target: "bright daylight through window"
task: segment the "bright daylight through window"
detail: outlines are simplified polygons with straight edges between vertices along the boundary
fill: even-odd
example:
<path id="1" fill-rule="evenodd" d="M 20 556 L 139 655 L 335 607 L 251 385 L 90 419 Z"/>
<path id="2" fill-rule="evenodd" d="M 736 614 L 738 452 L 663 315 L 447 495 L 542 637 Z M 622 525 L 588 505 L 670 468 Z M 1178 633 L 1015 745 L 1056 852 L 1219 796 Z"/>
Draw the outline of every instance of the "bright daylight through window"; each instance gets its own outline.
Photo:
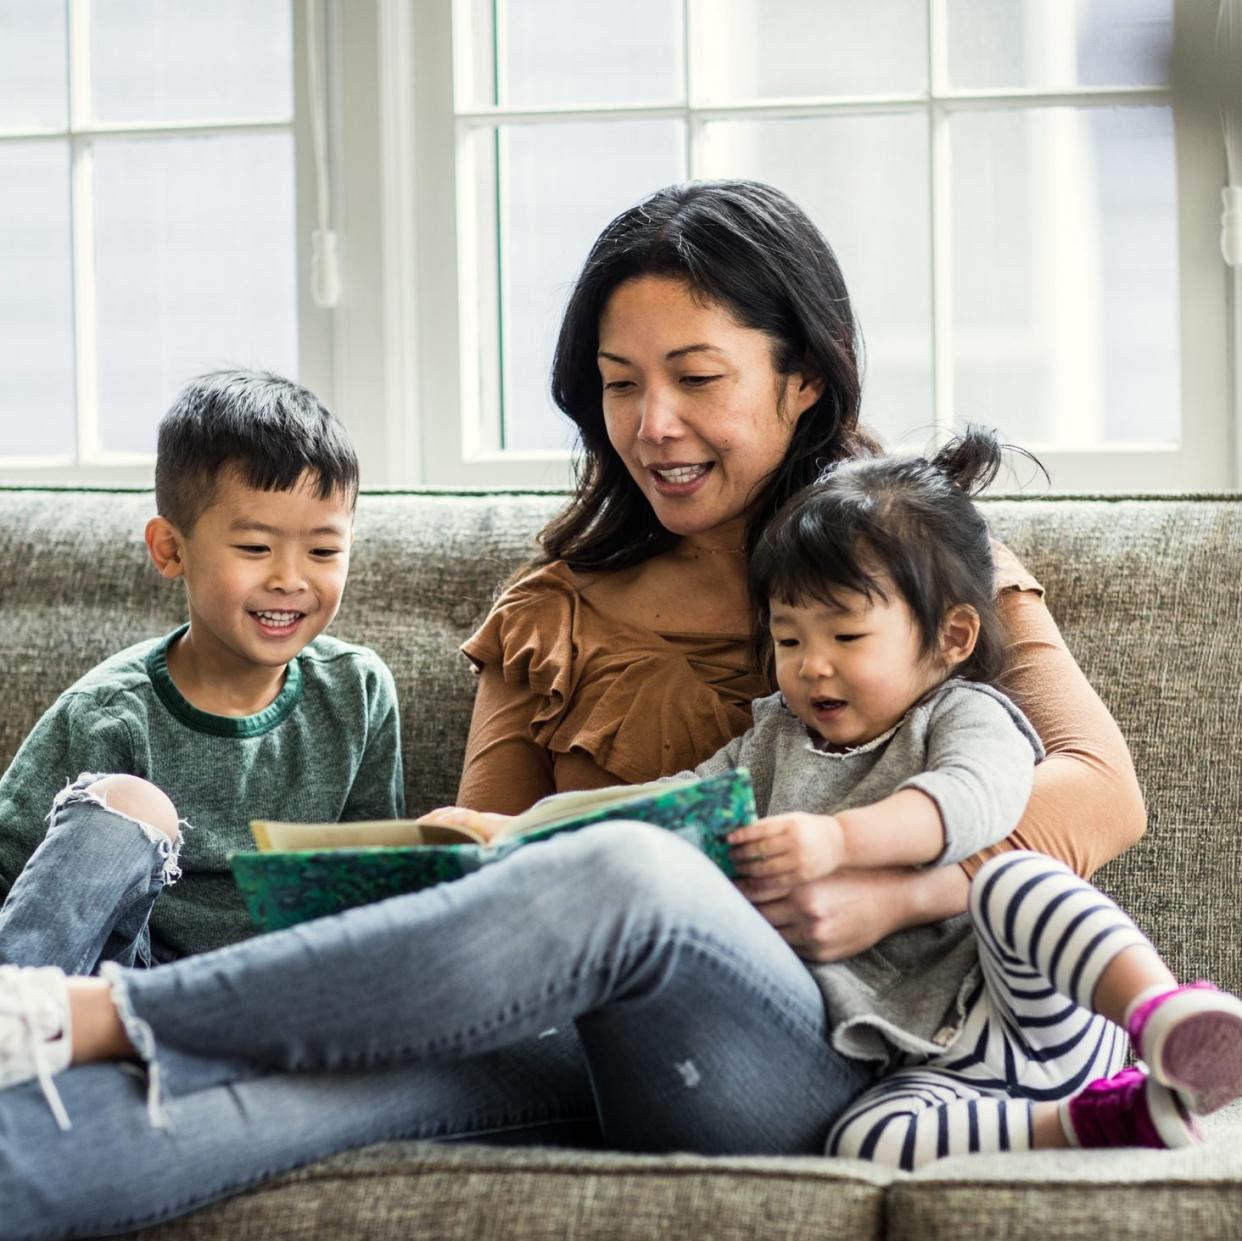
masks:
<path id="1" fill-rule="evenodd" d="M 627 0 L 624 21 L 600 21 L 600 0 L 0 0 L 0 332 L 0 477 L 141 481 L 158 416 L 187 377 L 214 365 L 257 365 L 301 377 L 350 423 L 373 485 L 562 485 L 569 476 L 569 426 L 550 404 L 548 376 L 561 309 L 591 241 L 610 218 L 655 188 L 688 178 L 757 177 L 785 189 L 818 223 L 840 258 L 866 339 L 864 418 L 889 444 L 920 449 L 969 420 L 988 422 L 1046 459 L 1058 490 L 1214 490 L 1238 485 L 1236 323 L 1218 237 L 1226 155 L 1216 108 L 1188 105 L 1169 85 L 1174 33 L 1212 39 L 1218 0 Z M 308 292 L 317 187 L 341 235 L 341 303 L 325 309 Z M 313 65 L 323 70 L 328 128 L 323 166 L 314 162 L 307 85 Z"/>

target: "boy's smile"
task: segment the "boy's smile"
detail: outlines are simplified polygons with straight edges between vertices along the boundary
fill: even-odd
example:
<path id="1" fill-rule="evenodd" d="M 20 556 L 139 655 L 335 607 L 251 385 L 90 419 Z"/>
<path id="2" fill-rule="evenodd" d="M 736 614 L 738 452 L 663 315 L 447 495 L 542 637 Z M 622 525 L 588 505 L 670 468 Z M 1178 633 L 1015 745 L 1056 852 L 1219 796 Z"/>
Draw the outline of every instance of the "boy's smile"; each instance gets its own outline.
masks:
<path id="1" fill-rule="evenodd" d="M 279 694 L 287 663 L 328 627 L 338 610 L 348 571 L 353 516 L 351 498 L 338 492 L 322 500 L 317 493 L 317 480 L 308 473 L 289 491 L 261 491 L 244 484 L 235 471 L 226 471 L 219 481 L 211 505 L 202 512 L 187 536 L 157 517 L 164 527 L 154 538 L 170 540 L 174 553 L 160 567 L 165 576 L 185 578 L 191 627 L 169 652 L 169 670 L 180 692 L 198 708 L 217 714 L 244 715 L 258 712 Z"/>
<path id="2" fill-rule="evenodd" d="M 778 685 L 790 710 L 819 737 L 833 745 L 853 747 L 870 741 L 890 730 L 927 691 L 944 680 L 948 670 L 941 662 L 924 653 L 916 620 L 904 600 L 889 586 L 889 598 L 868 599 L 857 592 L 840 591 L 840 609 L 816 602 L 795 605 L 772 599 L 770 607 L 770 626 Z"/>

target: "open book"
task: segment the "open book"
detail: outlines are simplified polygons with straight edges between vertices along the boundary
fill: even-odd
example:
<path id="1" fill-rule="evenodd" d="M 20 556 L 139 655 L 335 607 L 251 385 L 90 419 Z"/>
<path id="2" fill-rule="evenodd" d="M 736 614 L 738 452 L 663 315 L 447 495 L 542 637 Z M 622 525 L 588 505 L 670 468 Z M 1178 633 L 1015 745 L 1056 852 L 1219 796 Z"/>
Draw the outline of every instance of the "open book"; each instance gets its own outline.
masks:
<path id="1" fill-rule="evenodd" d="M 504 824 L 488 841 L 472 829 L 428 824 L 416 819 L 328 824 L 309 824 L 254 820 L 251 825 L 258 851 L 231 855 L 233 874 L 257 927 L 272 930 L 459 878 L 505 857 L 514 850 L 560 833 L 615 819 L 639 820 L 671 830 L 705 853 L 731 877 L 734 873 L 724 835 L 756 818 L 754 798 L 748 771 L 740 769 L 705 778 L 695 777 L 552 795 Z"/>

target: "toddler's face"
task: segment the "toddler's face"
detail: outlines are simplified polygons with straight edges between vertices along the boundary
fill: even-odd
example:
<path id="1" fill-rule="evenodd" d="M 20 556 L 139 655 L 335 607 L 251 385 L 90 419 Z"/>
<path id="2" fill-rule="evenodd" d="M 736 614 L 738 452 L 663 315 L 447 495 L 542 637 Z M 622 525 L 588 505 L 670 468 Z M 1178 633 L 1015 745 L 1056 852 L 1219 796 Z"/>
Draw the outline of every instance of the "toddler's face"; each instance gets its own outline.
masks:
<path id="1" fill-rule="evenodd" d="M 347 577 L 352 536 L 353 513 L 349 498 L 339 492 L 321 500 L 309 472 L 290 491 L 263 491 L 248 487 L 230 471 L 221 480 L 214 499 L 181 543 L 181 575 L 185 580 L 195 646 L 210 647 L 221 667 L 283 666 L 326 629 L 338 611 Z"/>
<path id="2" fill-rule="evenodd" d="M 834 746 L 856 747 L 890 730 L 921 696 L 945 679 L 946 666 L 922 651 L 921 637 L 910 608 L 891 586 L 885 583 L 888 600 L 849 591 L 840 592 L 841 609 L 815 601 L 795 605 L 773 599 L 770 604 L 770 627 L 778 685 L 790 709 L 817 735 Z"/>

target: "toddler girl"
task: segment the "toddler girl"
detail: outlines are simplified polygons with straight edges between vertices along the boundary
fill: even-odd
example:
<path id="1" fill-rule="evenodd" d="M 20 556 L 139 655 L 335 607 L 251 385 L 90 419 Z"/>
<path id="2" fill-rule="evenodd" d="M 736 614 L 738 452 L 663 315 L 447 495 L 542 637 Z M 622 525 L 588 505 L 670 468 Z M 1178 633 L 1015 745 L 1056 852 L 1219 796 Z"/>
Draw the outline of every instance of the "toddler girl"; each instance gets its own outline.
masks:
<path id="1" fill-rule="evenodd" d="M 761 538 L 749 574 L 763 644 L 769 643 L 780 693 L 754 703 L 754 727 L 697 769 L 700 776 L 742 765 L 750 767 L 763 819 L 730 835 L 733 857 L 751 892 L 816 879 L 841 868 L 954 864 L 1009 835 L 1023 812 L 1042 746 L 1023 714 L 990 683 L 1001 663 L 994 603 L 993 550 L 985 522 L 970 499 L 999 469 L 1001 447 L 993 435 L 973 428 L 930 461 L 892 456 L 843 462 L 785 506 Z M 828 1153 L 862 1157 L 909 1170 L 947 1154 L 1068 1146 L 1182 1146 L 1201 1139 L 1195 1119 L 1242 1094 L 1242 1002 L 1202 982 L 1180 988 L 1150 943 L 1112 901 L 1057 862 L 1035 853 L 1008 852 L 987 863 L 973 880 L 968 915 L 896 933 L 851 959 L 810 966 L 824 994 L 835 1047 L 846 1056 L 882 1064 L 886 1074 L 839 1117 Z M 1122 1069 L 1128 1036 L 1147 1067 Z"/>

